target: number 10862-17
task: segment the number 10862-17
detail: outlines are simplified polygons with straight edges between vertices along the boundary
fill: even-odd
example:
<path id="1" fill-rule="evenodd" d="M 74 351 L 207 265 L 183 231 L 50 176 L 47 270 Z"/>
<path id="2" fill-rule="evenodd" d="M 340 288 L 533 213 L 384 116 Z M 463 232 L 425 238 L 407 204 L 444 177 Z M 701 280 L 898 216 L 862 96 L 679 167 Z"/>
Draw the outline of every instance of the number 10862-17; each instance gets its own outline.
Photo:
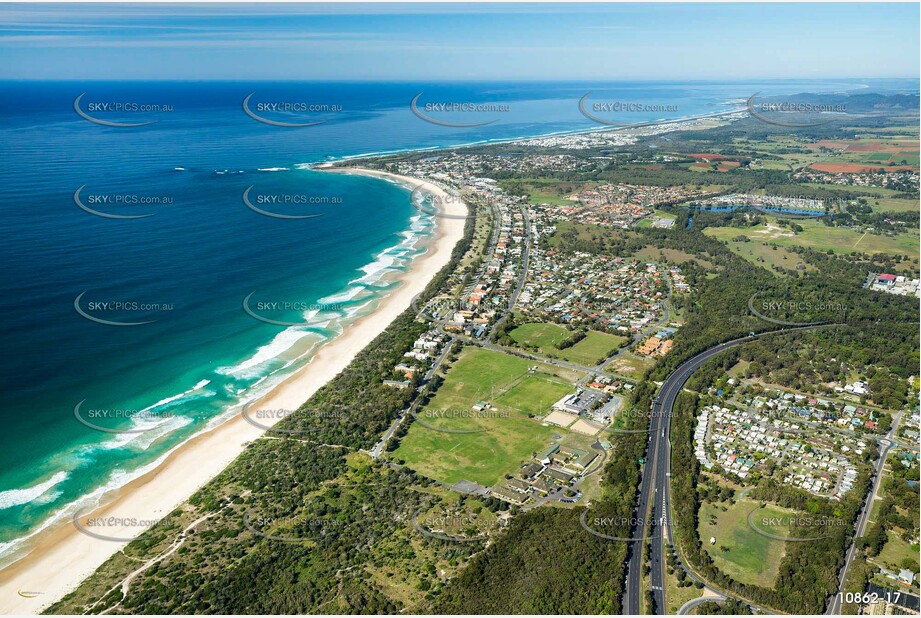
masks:
<path id="1" fill-rule="evenodd" d="M 858 593 L 846 592 L 838 594 L 840 600 L 845 603 L 862 604 L 868 605 L 877 603 L 881 600 L 891 603 L 897 603 L 902 593 L 894 591 L 885 593 L 884 598 L 877 593 L 873 592 Z"/>

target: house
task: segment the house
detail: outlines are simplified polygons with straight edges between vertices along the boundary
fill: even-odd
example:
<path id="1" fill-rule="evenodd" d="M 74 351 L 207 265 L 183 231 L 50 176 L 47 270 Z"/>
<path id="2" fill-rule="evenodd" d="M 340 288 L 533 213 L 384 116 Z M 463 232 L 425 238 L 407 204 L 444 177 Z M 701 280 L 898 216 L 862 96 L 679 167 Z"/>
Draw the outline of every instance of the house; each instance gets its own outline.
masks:
<path id="1" fill-rule="evenodd" d="M 537 491 L 543 494 L 548 494 L 552 493 L 557 490 L 557 487 L 550 483 L 542 479 L 537 479 L 532 483 L 532 487 Z"/>
<path id="2" fill-rule="evenodd" d="M 540 462 L 544 465 L 550 465 L 552 462 L 552 457 L 560 448 L 558 444 L 554 444 L 535 456 L 535 459 Z"/>
<path id="3" fill-rule="evenodd" d="M 907 569 L 901 569 L 898 576 L 898 581 L 905 586 L 909 586 L 913 583 L 914 579 L 914 574 L 911 570 Z"/>
<path id="4" fill-rule="evenodd" d="M 877 280 L 877 284 L 882 285 L 890 285 L 894 284 L 896 280 L 896 276 L 893 274 L 884 274 L 886 273 L 878 275 Z"/>
<path id="5" fill-rule="evenodd" d="M 583 452 L 583 454 L 576 459 L 572 464 L 575 468 L 584 470 L 588 468 L 591 464 L 597 457 L 597 454 L 592 452 Z"/>
<path id="6" fill-rule="evenodd" d="M 648 356 L 654 353 L 657 348 L 659 347 L 662 342 L 658 337 L 653 336 L 636 349 L 639 354 Z"/>
<path id="7" fill-rule="evenodd" d="M 522 467 L 520 471 L 520 476 L 525 479 L 533 479 L 540 475 L 544 468 L 543 465 L 536 463 L 531 462 Z"/>
<path id="8" fill-rule="evenodd" d="M 674 344 L 674 341 L 670 340 L 666 340 L 668 341 L 663 342 L 659 348 L 656 352 L 657 355 L 662 356 L 666 355 L 670 350 Z"/>
<path id="9" fill-rule="evenodd" d="M 384 380 L 382 385 L 402 389 L 406 389 L 411 386 L 411 382 L 408 380 L 399 381 L 391 380 Z"/>
<path id="10" fill-rule="evenodd" d="M 530 485 L 518 479 L 513 479 L 507 480 L 506 485 L 507 487 L 519 493 L 524 494 L 529 493 L 530 489 Z"/>
<path id="11" fill-rule="evenodd" d="M 490 490 L 491 495 L 499 499 L 512 504 L 519 505 L 523 503 L 520 495 L 516 495 L 512 490 L 502 487 L 495 487 Z"/>
<path id="12" fill-rule="evenodd" d="M 395 366 L 395 371 L 402 373 L 406 379 L 412 379 L 416 372 L 416 368 L 408 366 L 404 363 L 401 363 Z"/>
<path id="13" fill-rule="evenodd" d="M 562 483 L 568 483 L 573 479 L 573 475 L 556 468 L 549 468 L 545 471 L 544 475 Z"/>

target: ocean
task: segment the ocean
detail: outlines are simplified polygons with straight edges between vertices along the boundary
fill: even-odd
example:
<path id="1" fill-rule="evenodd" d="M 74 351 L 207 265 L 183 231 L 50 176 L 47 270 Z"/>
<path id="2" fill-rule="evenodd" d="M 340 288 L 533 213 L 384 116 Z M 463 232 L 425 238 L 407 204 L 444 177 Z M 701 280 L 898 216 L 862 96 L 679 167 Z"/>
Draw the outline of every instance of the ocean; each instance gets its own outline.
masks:
<path id="1" fill-rule="evenodd" d="M 630 124 L 713 113 L 738 107 L 751 94 L 917 89 L 911 82 L 828 81 L 751 83 L 717 82 L 368 84 L 364 83 L 0 82 L 0 206 L 3 210 L 0 379 L 2 386 L 0 449 L 0 566 L 21 555 L 30 536 L 79 509 L 96 504 L 106 491 L 126 484 L 191 436 L 231 415 L 308 361 L 319 347 L 368 312 L 425 245 L 438 223 L 410 205 L 409 190 L 377 179 L 313 171 L 310 164 L 347 157 L 485 142 L 602 128 L 578 111 L 579 98 L 669 106 L 670 111 L 615 111 L 606 118 Z M 486 106 L 481 111 L 442 111 L 441 104 L 466 101 Z M 418 94 L 416 114 L 409 106 Z"/>

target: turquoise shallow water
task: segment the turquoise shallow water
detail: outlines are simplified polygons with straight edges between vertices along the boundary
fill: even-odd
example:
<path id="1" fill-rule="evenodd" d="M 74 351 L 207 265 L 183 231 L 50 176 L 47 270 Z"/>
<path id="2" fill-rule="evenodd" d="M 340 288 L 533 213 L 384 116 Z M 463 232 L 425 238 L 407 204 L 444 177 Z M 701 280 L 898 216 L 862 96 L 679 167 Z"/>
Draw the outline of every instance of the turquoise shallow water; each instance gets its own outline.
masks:
<path id="1" fill-rule="evenodd" d="M 406 190 L 380 180 L 310 171 L 305 164 L 343 156 L 495 140 L 597 127 L 579 113 L 576 103 L 587 87 L 579 84 L 302 84 L 62 83 L 0 83 L 0 206 L 5 224 L 0 252 L 5 273 L 0 282 L 0 382 L 4 391 L 0 411 L 0 563 L 14 556 L 22 538 L 80 505 L 92 504 L 105 489 L 122 485 L 182 441 L 268 388 L 306 361 L 313 349 L 337 334 L 387 288 L 387 273 L 405 269 L 434 225 L 411 207 Z M 591 85 L 593 97 L 677 104 L 677 116 L 711 113 L 758 90 L 768 93 L 848 89 L 860 84 L 836 81 L 823 83 L 635 83 Z M 252 121 L 241 112 L 240 101 L 253 90 L 266 100 L 321 98 L 346 110 L 318 126 L 301 129 L 279 128 Z M 422 121 L 409 112 L 408 101 L 422 90 L 435 101 L 506 101 L 511 111 L 493 125 L 464 129 L 445 128 Z M 79 118 L 73 111 L 73 99 L 82 92 L 95 99 L 171 103 L 172 111 L 156 116 L 158 123 L 133 129 L 102 127 Z M 271 213 L 312 218 L 282 219 L 261 215 L 242 201 L 247 188 L 251 205 Z M 245 297 L 256 314 L 271 321 L 310 324 L 289 327 L 258 320 L 242 309 Z M 113 219 L 88 213 L 75 203 L 92 210 L 118 216 L 154 215 L 136 219 Z M 131 328 L 96 322 L 150 322 Z M 634 122 L 658 119 L 633 115 L 620 120 Z"/>
<path id="2" fill-rule="evenodd" d="M 78 224 L 67 233 L 56 230 L 61 221 L 48 218 L 49 229 L 22 240 L 22 251 L 47 265 L 42 288 L 20 290 L 22 304 L 42 313 L 22 318 L 31 322 L 29 335 L 6 349 L 20 360 L 13 409 L 21 411 L 6 418 L 8 432 L 17 436 L 15 447 L 4 449 L 0 486 L 17 488 L 0 492 L 0 511 L 6 543 L 73 501 L 93 502 L 104 488 L 118 487 L 181 441 L 242 402 L 258 396 L 305 362 L 320 344 L 341 332 L 353 318 L 369 311 L 373 300 L 388 290 L 387 274 L 404 270 L 432 231 L 432 224 L 409 207 L 407 190 L 373 179 L 292 169 L 261 173 L 258 186 L 263 195 L 321 195 L 335 198 L 336 203 L 297 208 L 324 215 L 304 220 L 280 220 L 262 216 L 241 205 L 242 182 L 235 177 L 169 171 L 157 190 L 182 196 L 147 220 L 101 221 L 94 226 L 90 243 Z M 80 293 L 79 307 L 90 317 L 112 322 L 151 322 L 127 328 L 98 323 L 79 315 L 73 303 Z M 56 247 L 39 245 L 43 234 L 56 237 Z M 61 213 L 62 218 L 88 216 L 78 211 Z M 122 303 L 123 308 L 109 309 L 111 303 Z"/>

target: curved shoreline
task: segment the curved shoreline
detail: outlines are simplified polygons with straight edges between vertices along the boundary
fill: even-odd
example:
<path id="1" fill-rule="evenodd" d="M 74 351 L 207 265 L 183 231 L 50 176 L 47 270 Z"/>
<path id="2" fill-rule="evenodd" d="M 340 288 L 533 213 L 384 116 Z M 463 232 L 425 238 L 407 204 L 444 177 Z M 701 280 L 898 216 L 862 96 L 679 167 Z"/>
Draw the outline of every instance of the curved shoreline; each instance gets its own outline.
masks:
<path id="1" fill-rule="evenodd" d="M 201 432 L 167 453 L 156 467 L 111 493 L 104 504 L 81 516 L 153 521 L 164 517 L 225 469 L 243 452 L 247 444 L 260 437 L 264 431 L 247 422 L 241 415 L 235 415 L 219 425 Z M 269 408 L 296 409 L 341 371 L 402 312 L 410 306 L 412 300 L 449 261 L 455 245 L 463 236 L 464 220 L 459 218 L 439 218 L 424 253 L 414 258 L 407 271 L 397 278 L 400 284 L 382 298 L 371 313 L 361 317 L 347 327 L 342 334 L 321 347 L 308 363 L 254 403 Z M 36 614 L 75 588 L 128 542 L 104 541 L 82 534 L 69 522 L 55 525 L 39 535 L 29 553 L 0 571 L 0 612 L 7 614 Z M 333 171 L 371 176 L 412 188 L 419 187 L 440 197 L 448 214 L 466 214 L 466 206 L 457 199 L 444 199 L 448 195 L 440 186 L 422 180 L 359 167 Z M 139 527 L 106 528 L 113 537 L 134 538 L 144 532 Z M 281 418 L 264 421 L 269 427 Z"/>
<path id="2" fill-rule="evenodd" d="M 716 112 L 692 115 L 680 118 L 652 121 L 639 125 L 607 126 L 599 124 L 594 127 L 564 130 L 546 133 L 540 133 L 530 136 L 520 136 L 505 138 L 486 139 L 446 146 L 436 146 L 408 148 L 337 157 L 319 162 L 301 164 L 313 169 L 331 171 L 350 169 L 366 169 L 364 168 L 331 168 L 331 166 L 358 161 L 377 159 L 411 153 L 419 153 L 436 152 L 496 145 L 509 144 L 537 139 L 589 134 L 599 132 L 622 132 L 637 128 L 642 128 L 700 120 L 718 120 L 724 116 L 729 116 L 741 112 L 747 112 L 747 107 L 742 107 Z"/>

